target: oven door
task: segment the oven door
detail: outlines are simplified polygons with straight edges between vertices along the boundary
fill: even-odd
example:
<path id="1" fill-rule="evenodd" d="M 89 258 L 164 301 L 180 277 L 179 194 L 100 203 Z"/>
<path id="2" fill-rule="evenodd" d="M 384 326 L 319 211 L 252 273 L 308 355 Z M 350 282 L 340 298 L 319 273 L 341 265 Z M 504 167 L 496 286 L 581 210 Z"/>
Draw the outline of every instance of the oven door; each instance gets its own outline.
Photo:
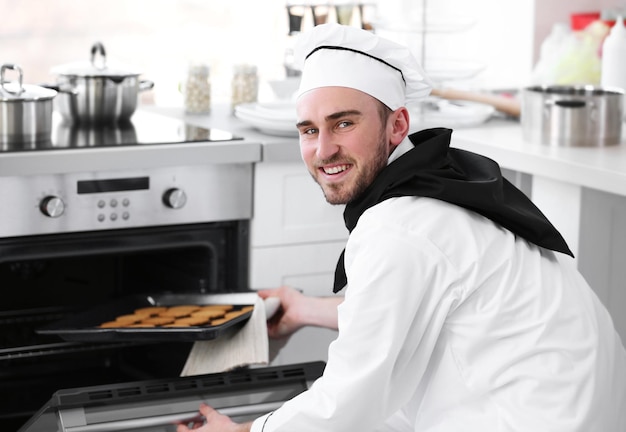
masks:
<path id="1" fill-rule="evenodd" d="M 188 423 L 198 418 L 198 407 L 201 402 L 207 403 L 238 422 L 249 421 L 278 408 L 283 403 L 309 388 L 313 381 L 320 377 L 325 365 L 322 361 L 301 364 L 259 368 L 244 369 L 228 372 L 165 380 L 155 380 L 63 390 L 56 392 L 48 403 L 17 432 L 99 432 L 130 431 L 173 432 L 179 423 Z"/>
<path id="2" fill-rule="evenodd" d="M 192 341 L 160 342 L 113 341 L 109 342 L 68 342 L 52 334 L 39 334 L 37 330 L 123 298 L 146 293 L 164 295 L 208 295 L 248 291 L 248 221 L 225 221 L 212 223 L 142 228 L 114 231 L 73 233 L 0 239 L 0 390 L 0 395 L 5 395 L 0 406 L 0 429 L 14 431 L 29 418 L 59 389 L 103 385 L 140 380 L 165 379 L 178 376 L 187 358 Z"/>

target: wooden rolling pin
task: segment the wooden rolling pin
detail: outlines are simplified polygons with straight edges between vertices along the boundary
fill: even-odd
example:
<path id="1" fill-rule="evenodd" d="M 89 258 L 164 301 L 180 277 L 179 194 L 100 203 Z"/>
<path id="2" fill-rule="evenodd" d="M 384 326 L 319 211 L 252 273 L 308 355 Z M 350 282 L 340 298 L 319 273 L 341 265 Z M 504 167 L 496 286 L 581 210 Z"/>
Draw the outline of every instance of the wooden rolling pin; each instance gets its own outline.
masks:
<path id="1" fill-rule="evenodd" d="M 479 93 L 460 90 L 447 88 L 435 88 L 431 91 L 431 95 L 439 97 L 448 100 L 459 100 L 482 103 L 493 106 L 497 110 L 513 117 L 520 117 L 521 111 L 520 103 L 515 99 L 507 97 L 483 93 Z"/>

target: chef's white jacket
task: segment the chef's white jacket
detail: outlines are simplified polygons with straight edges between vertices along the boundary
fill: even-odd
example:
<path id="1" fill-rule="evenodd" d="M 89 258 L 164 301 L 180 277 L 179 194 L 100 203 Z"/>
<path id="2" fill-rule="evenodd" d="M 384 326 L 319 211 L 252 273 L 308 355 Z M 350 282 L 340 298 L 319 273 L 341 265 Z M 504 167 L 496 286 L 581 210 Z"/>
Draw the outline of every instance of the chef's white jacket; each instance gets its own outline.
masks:
<path id="1" fill-rule="evenodd" d="M 575 267 L 573 258 L 537 247 L 482 216 L 446 202 L 422 197 L 401 197 L 387 200 L 365 211 L 347 241 L 345 263 L 348 286 L 338 311 L 339 337 L 330 345 L 327 365 L 322 377 L 309 389 L 269 415 L 255 420 L 252 431 L 327 432 L 409 431 L 430 432 L 475 431 L 488 432 L 626 432 L 626 353 L 609 315 Z"/>

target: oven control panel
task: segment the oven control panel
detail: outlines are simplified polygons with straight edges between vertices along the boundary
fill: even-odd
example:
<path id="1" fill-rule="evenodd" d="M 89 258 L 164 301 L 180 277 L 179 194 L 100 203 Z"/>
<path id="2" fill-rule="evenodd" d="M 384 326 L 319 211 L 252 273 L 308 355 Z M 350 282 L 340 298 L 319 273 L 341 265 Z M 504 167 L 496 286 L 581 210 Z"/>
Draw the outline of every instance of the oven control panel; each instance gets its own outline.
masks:
<path id="1" fill-rule="evenodd" d="M 252 213 L 253 164 L 239 164 L 211 164 L 181 167 L 171 167 L 146 170 L 79 173 L 22 177 L 3 177 L 0 183 L 0 200 L 8 204 L 0 214 L 0 238 L 17 236 L 141 227 L 249 219 Z"/>

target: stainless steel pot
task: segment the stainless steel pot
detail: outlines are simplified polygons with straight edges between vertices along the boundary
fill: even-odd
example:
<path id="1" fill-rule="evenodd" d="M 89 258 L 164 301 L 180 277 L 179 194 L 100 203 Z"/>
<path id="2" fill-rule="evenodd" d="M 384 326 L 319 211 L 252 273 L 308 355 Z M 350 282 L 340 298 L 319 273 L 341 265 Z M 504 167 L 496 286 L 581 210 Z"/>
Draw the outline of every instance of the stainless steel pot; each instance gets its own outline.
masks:
<path id="1" fill-rule="evenodd" d="M 17 65 L 13 64 L 3 64 L 0 68 L 0 147 L 5 148 L 16 148 L 23 145 L 35 144 L 51 140 L 53 101 L 58 92 L 51 89 L 33 85 L 23 85 L 23 70 Z M 4 77 L 7 70 L 12 70 L 18 72 L 18 82 L 10 82 Z"/>
<path id="2" fill-rule="evenodd" d="M 620 90 L 606 89 L 590 86 L 534 86 L 523 89 L 522 98 L 521 121 L 524 140 L 532 142 L 555 146 L 607 146 L 619 144 L 621 140 L 623 104 L 623 94 Z"/>
<path id="3" fill-rule="evenodd" d="M 57 82 L 61 93 L 55 102 L 55 107 L 65 119 L 75 123 L 88 124 L 109 124 L 129 121 L 137 107 L 139 93 L 154 87 L 153 81 L 139 79 L 140 72 L 126 67 L 107 65 L 105 48 L 99 41 L 92 46 L 90 62 L 86 64 L 80 62 L 55 68 L 52 72 L 58 75 Z"/>

